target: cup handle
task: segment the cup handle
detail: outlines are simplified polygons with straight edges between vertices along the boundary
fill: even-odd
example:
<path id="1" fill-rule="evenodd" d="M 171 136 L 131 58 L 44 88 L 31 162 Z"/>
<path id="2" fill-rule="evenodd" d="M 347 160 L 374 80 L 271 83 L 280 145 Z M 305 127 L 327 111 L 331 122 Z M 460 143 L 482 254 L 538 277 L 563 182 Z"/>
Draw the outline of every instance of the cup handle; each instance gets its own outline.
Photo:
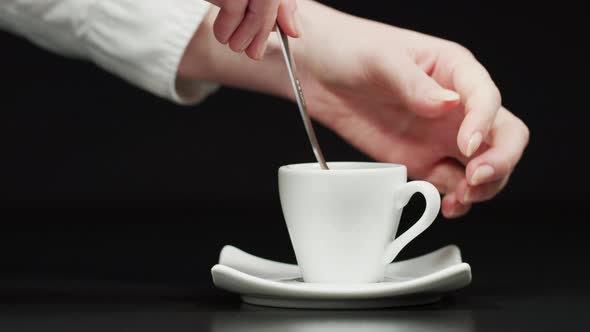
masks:
<path id="1" fill-rule="evenodd" d="M 421 217 L 414 225 L 401 235 L 388 244 L 385 250 L 384 259 L 385 264 L 390 264 L 403 248 L 411 241 L 419 235 L 431 225 L 437 216 L 441 205 L 441 199 L 438 191 L 431 183 L 424 181 L 413 181 L 404 184 L 397 189 L 395 193 L 396 201 L 396 208 L 401 209 L 406 206 L 414 193 L 419 192 L 425 197 L 426 201 L 425 211 Z"/>

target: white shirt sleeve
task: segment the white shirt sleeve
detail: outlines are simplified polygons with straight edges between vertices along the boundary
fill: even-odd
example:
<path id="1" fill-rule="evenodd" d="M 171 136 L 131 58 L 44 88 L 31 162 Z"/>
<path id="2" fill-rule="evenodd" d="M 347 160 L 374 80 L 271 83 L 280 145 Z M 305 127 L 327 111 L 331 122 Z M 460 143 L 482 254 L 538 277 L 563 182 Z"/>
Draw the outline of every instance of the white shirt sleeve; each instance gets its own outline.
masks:
<path id="1" fill-rule="evenodd" d="M 67 56 L 90 60 L 106 70 L 154 94 L 181 104 L 193 104 L 199 102 L 216 89 L 218 85 L 207 82 L 190 82 L 181 87 L 176 84 L 177 68 L 186 47 L 209 9 L 209 3 L 202 0 L 0 0 L 0 28 L 20 35 L 43 47 Z"/>

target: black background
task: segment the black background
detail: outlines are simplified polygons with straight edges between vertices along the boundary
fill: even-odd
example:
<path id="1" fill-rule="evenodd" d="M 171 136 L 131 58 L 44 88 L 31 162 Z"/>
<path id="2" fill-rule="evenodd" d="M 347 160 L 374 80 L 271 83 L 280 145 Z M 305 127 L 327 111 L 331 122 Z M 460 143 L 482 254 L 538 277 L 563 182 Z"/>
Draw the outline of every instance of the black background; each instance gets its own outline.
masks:
<path id="1" fill-rule="evenodd" d="M 0 268 L 2 272 L 2 293 L 15 295 L 64 293 L 186 295 L 211 287 L 209 269 L 223 244 L 231 243 L 253 253 L 286 261 L 294 261 L 277 196 L 277 167 L 286 164 L 313 160 L 295 105 L 275 98 L 224 88 L 197 107 L 182 108 L 141 91 L 87 63 L 63 58 L 39 49 L 19 38 L 4 33 L 0 35 L 3 68 L 0 83 L 0 196 L 4 207 L 17 207 L 0 211 Z M 457 243 L 474 269 L 474 282 L 467 295 L 497 294 L 518 297 L 545 291 L 539 300 L 559 291 L 563 300 L 578 292 L 588 277 L 586 240 L 586 207 L 590 193 L 587 167 L 588 98 L 587 53 L 582 47 L 588 41 L 582 17 L 585 8 L 572 2 L 518 3 L 459 1 L 324 1 L 347 12 L 456 41 L 468 47 L 488 69 L 503 93 L 504 105 L 524 120 L 531 130 L 531 142 L 508 187 L 495 200 L 476 206 L 468 216 L 455 221 L 440 219 L 402 253 L 402 257 L 417 255 L 450 243 Z M 328 130 L 315 125 L 328 160 L 364 160 L 368 159 Z M 420 213 L 421 199 L 416 199 L 403 213 L 407 220 Z M 564 280 L 561 268 L 571 271 Z M 525 292 L 520 285 L 531 285 Z"/>
<path id="2" fill-rule="evenodd" d="M 47 200 L 79 201 L 114 200 L 190 200 L 192 205 L 208 199 L 274 199 L 277 193 L 276 170 L 280 165 L 313 160 L 295 105 L 271 97 L 225 88 L 197 107 L 182 108 L 138 90 L 87 63 L 70 60 L 45 52 L 16 37 L 2 34 L 3 69 L 0 140 L 2 154 L 0 195 L 6 200 L 18 200 L 20 204 L 33 206 Z M 524 7 L 494 1 L 474 2 L 402 1 L 387 5 L 377 2 L 325 1 L 344 11 L 459 42 L 469 48 L 488 69 L 503 93 L 504 104 L 527 123 L 531 131 L 531 143 L 508 188 L 497 200 L 530 200 L 583 199 L 590 191 L 583 161 L 588 115 L 585 100 L 588 94 L 587 53 L 582 48 L 587 40 L 581 21 L 577 18 L 583 11 L 572 3 L 562 2 L 559 6 L 538 4 Z M 319 128 L 319 135 L 329 160 L 360 160 L 366 158 L 329 131 Z"/>

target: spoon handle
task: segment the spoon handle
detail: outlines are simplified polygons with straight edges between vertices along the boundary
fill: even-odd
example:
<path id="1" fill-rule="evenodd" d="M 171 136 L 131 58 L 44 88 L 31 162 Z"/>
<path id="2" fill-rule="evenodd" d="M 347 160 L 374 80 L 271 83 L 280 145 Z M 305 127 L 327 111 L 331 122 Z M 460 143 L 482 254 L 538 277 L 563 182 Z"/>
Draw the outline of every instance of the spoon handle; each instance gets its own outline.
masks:
<path id="1" fill-rule="evenodd" d="M 289 45 L 288 38 L 277 25 L 276 29 L 287 66 L 289 76 L 296 99 L 303 121 L 306 132 L 313 149 L 314 154 L 321 168 L 327 170 L 328 167 L 321 149 L 317 140 L 311 120 L 307 111 L 305 101 L 300 83 L 295 74 L 295 65 Z"/>

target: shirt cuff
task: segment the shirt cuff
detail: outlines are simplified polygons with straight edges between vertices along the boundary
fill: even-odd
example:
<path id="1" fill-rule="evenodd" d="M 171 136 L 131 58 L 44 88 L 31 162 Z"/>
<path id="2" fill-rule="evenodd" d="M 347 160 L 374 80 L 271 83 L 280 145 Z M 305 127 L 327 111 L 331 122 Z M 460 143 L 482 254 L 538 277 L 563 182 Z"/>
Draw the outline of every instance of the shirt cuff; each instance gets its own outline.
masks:
<path id="1" fill-rule="evenodd" d="M 84 34 L 88 56 L 99 66 L 156 95 L 184 105 L 198 103 L 215 90 L 217 85 L 209 82 L 193 81 L 177 86 L 176 81 L 178 66 L 188 44 L 210 8 L 210 3 L 200 0 L 99 0 L 94 2 L 88 13 L 88 26 Z"/>

